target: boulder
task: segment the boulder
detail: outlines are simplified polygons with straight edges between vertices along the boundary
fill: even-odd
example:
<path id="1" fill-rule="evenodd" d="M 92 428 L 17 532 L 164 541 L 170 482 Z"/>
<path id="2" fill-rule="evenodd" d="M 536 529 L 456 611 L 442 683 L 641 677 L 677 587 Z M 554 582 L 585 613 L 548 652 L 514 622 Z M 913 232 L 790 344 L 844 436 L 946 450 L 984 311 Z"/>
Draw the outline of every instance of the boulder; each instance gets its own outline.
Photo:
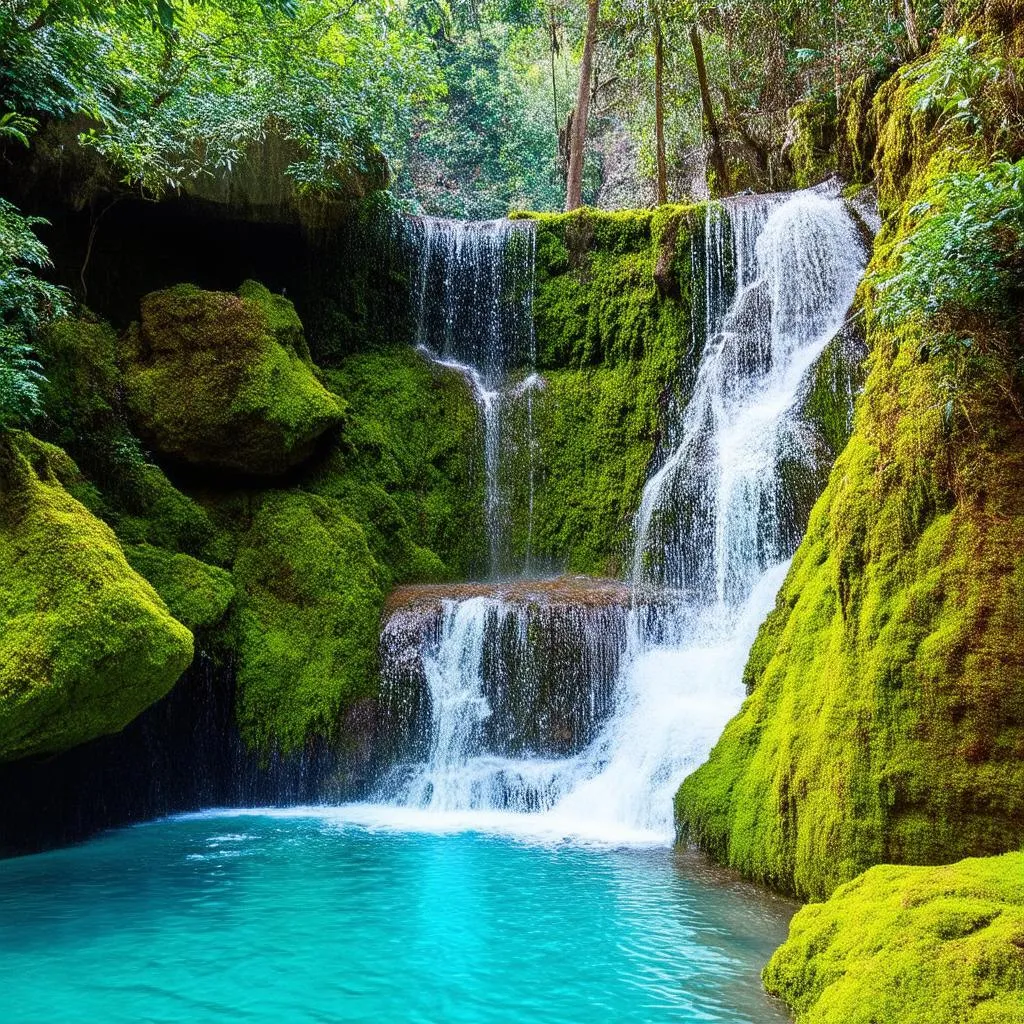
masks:
<path id="1" fill-rule="evenodd" d="M 139 435 L 160 454 L 183 463 L 256 475 L 278 474 L 305 460 L 319 437 L 342 420 L 344 404 L 322 386 L 311 362 L 299 320 L 290 301 L 248 281 L 235 293 L 205 291 L 185 284 L 144 296 L 139 320 L 127 333 L 124 348 L 124 381 L 126 405 Z"/>
<path id="2" fill-rule="evenodd" d="M 193 657 L 193 638 L 187 628 L 173 618 L 153 588 L 130 567 L 111 530 L 68 493 L 61 480 L 71 484 L 78 470 L 64 452 L 24 434 L 13 433 L 0 437 L 0 649 L 0 760 L 59 752 L 99 736 L 118 731 L 172 688 Z"/>

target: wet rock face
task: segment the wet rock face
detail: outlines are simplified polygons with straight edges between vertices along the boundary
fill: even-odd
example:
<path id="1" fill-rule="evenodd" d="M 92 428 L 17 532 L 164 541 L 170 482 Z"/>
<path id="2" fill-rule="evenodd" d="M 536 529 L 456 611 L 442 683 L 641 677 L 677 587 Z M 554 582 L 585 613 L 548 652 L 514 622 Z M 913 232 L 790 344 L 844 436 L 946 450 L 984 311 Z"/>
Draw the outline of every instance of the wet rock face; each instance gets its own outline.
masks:
<path id="1" fill-rule="evenodd" d="M 127 407 L 140 436 L 160 454 L 195 465 L 261 475 L 279 473 L 306 459 L 320 435 L 341 421 L 344 403 L 325 389 L 314 372 L 300 323 L 290 302 L 253 282 L 246 282 L 237 294 L 205 291 L 186 285 L 147 295 L 142 301 L 140 321 L 126 334 L 124 379 Z"/>
<path id="2" fill-rule="evenodd" d="M 498 757 L 564 757 L 574 755 L 588 743 L 611 711 L 613 687 L 626 646 L 630 589 L 616 581 L 569 577 L 542 581 L 400 587 L 390 595 L 382 624 L 380 644 L 385 729 L 397 758 L 415 758 L 425 755 L 431 733 L 432 697 L 443 684 L 438 677 L 457 669 L 479 677 L 481 692 L 489 707 L 484 724 L 484 746 Z M 455 644 L 474 664 L 454 664 L 450 658 Z"/>

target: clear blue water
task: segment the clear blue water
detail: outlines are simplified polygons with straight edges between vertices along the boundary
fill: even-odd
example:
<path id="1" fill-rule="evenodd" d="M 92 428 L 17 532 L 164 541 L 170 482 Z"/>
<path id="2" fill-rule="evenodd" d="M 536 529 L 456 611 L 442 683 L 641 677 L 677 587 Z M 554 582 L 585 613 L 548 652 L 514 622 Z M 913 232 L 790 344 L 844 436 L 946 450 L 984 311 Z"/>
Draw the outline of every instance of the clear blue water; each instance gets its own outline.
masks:
<path id="1" fill-rule="evenodd" d="M 154 1022 L 450 1022 L 454 1024 L 722 1022 L 760 1024 L 787 1019 L 762 992 L 758 970 L 784 935 L 793 906 L 715 872 L 697 857 L 664 850 L 614 850 L 538 844 L 476 834 L 435 835 L 372 830 L 314 814 L 281 816 L 251 813 L 166 820 L 111 833 L 78 847 L 0 862 L 0 1019 L 7 1024 Z"/>

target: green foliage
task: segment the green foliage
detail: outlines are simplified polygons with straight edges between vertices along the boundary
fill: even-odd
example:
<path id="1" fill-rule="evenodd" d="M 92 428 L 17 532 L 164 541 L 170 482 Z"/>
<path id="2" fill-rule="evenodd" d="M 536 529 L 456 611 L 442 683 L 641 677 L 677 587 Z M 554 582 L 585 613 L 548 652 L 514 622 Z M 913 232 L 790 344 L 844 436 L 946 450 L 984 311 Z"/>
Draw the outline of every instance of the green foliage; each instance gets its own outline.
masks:
<path id="1" fill-rule="evenodd" d="M 0 116 L 0 140 L 7 139 L 12 139 L 27 147 L 30 143 L 30 137 L 38 127 L 37 119 L 11 111 Z"/>
<path id="2" fill-rule="evenodd" d="M 0 101 L 19 112 L 67 117 L 82 113 L 96 122 L 81 137 L 123 171 L 127 179 L 157 194 L 235 165 L 250 147 L 275 132 L 296 147 L 287 172 L 301 188 L 344 189 L 352 172 L 369 171 L 375 151 L 399 157 L 408 139 L 413 107 L 431 103 L 438 89 L 430 49 L 424 37 L 409 26 L 403 7 L 390 1 L 340 6 L 328 0 L 138 0 L 134 2 L 26 2 L 0 9 Z"/>
<path id="3" fill-rule="evenodd" d="M 63 452 L 23 434 L 10 432 L 0 438 L 0 668 L 0 759 L 58 752 L 101 735 L 117 731 L 169 690 L 192 659 L 193 643 L 189 630 L 173 619 L 152 587 L 128 566 L 111 530 L 88 512 L 60 483 L 76 471 Z"/>
<path id="4" fill-rule="evenodd" d="M 973 347 L 974 339 L 953 332 L 969 318 L 980 316 L 989 322 L 1004 323 L 1013 318 L 1019 307 L 1021 270 L 1024 265 L 1024 162 L 996 161 L 983 170 L 940 177 L 909 210 L 910 225 L 891 262 L 875 279 L 879 289 L 878 316 L 890 329 L 915 316 L 937 329 L 929 341 L 929 351 L 944 355 Z"/>
<path id="5" fill-rule="evenodd" d="M 788 940 L 774 955 L 762 974 L 767 990 L 783 999 L 795 1012 L 799 1024 L 1015 1024 L 1024 1017 L 1024 958 L 1020 955 L 1024 929 L 1024 853 L 1009 853 L 1001 857 L 968 860 L 938 868 L 877 866 L 838 890 L 826 903 L 806 906 L 793 919 Z"/>
<path id="6" fill-rule="evenodd" d="M 564 181 L 559 167 L 558 142 L 550 107 L 548 71 L 537 48 L 537 37 L 534 30 L 492 22 L 469 39 L 437 41 L 438 62 L 446 84 L 446 95 L 435 116 L 425 119 L 410 153 L 407 186 L 424 212 L 437 215 L 479 218 L 502 216 L 512 209 L 559 210 L 564 202 Z M 587 195 L 593 196 L 597 181 L 591 176 Z"/>
<path id="7" fill-rule="evenodd" d="M 1003 56 L 984 47 L 979 40 L 960 36 L 945 39 L 926 61 L 909 66 L 902 75 L 910 85 L 909 98 L 915 110 L 933 115 L 936 122 L 962 126 L 971 131 L 980 131 L 986 124 L 979 108 L 987 91 L 1011 73 L 1010 62 Z"/>
<path id="8" fill-rule="evenodd" d="M 30 344 L 31 335 L 43 325 L 67 311 L 64 292 L 37 276 L 50 265 L 47 249 L 34 233 L 34 228 L 46 222 L 39 218 L 23 216 L 13 205 L 0 198 L 0 429 L 25 422 L 40 410 L 39 391 L 43 378 Z"/>
<path id="9" fill-rule="evenodd" d="M 260 474 L 278 473 L 306 459 L 318 437 L 342 420 L 344 406 L 321 385 L 314 372 L 297 318 L 287 301 L 273 297 L 260 285 L 248 282 L 237 294 L 210 292 L 184 285 L 143 297 L 140 320 L 126 335 L 124 379 L 126 406 L 140 435 L 162 454 L 189 463 Z"/>
<path id="10" fill-rule="evenodd" d="M 266 496 L 240 549 L 234 568 L 238 607 L 235 624 L 238 658 L 238 720 L 244 737 L 255 749 L 294 752 L 313 733 L 334 737 L 342 710 L 360 698 L 372 696 L 376 690 L 376 656 L 380 613 L 383 605 L 385 577 L 369 549 L 363 528 L 343 513 L 340 501 L 300 492 L 270 492 Z"/>

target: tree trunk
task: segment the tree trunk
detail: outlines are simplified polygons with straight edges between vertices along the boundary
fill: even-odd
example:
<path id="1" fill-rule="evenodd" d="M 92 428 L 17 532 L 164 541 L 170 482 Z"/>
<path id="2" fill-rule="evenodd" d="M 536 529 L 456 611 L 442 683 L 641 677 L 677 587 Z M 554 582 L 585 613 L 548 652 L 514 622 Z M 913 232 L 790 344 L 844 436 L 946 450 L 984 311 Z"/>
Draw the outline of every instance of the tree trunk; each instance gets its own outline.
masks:
<path id="1" fill-rule="evenodd" d="M 577 103 L 572 122 L 569 144 L 569 158 L 565 209 L 569 211 L 580 207 L 582 199 L 582 178 L 590 96 L 590 83 L 594 52 L 597 36 L 597 25 L 600 0 L 588 0 L 588 18 L 581 64 Z"/>
<path id="2" fill-rule="evenodd" d="M 729 193 L 729 179 L 722 148 L 720 132 L 712 104 L 699 29 L 696 25 L 691 25 L 689 32 L 697 73 L 703 112 L 711 140 L 711 159 L 718 183 L 718 192 L 723 195 Z"/>
<path id="3" fill-rule="evenodd" d="M 920 37 L 913 0 L 903 0 L 905 26 L 909 47 L 909 57 L 914 58 L 918 56 L 920 51 Z"/>
<path id="4" fill-rule="evenodd" d="M 659 16 L 655 13 L 654 26 L 655 70 L 655 122 L 657 173 L 657 202 L 664 205 L 668 201 L 667 178 L 667 166 L 664 123 L 664 106 L 663 83 L 664 61 L 664 36 Z"/>

